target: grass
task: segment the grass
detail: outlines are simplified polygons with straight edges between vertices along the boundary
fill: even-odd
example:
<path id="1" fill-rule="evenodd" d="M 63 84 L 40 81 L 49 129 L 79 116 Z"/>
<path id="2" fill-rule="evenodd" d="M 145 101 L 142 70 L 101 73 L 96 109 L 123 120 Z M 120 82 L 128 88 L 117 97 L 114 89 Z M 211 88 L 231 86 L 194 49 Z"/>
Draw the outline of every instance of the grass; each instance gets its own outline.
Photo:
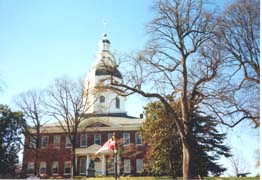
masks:
<path id="1" fill-rule="evenodd" d="M 205 177 L 204 180 L 259 180 L 259 177 L 243 177 L 239 178 L 235 177 Z M 146 176 L 142 177 L 120 177 L 120 180 L 168 180 L 172 178 L 168 177 L 155 177 L 149 176 Z M 94 178 L 82 178 L 85 180 L 115 180 L 115 178 L 113 177 L 98 177 Z M 183 178 L 178 178 L 178 180 L 180 180 Z"/>

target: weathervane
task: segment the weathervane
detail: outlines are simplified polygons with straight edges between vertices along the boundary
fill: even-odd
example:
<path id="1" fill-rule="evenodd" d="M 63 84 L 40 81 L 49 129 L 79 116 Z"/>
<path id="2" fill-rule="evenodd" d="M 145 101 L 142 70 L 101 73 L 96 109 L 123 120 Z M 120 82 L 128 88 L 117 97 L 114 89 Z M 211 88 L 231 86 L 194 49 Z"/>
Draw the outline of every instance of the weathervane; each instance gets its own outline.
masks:
<path id="1" fill-rule="evenodd" d="M 103 18 L 103 23 L 104 33 L 106 33 L 106 24 L 107 26 L 106 20 L 107 19 Z"/>

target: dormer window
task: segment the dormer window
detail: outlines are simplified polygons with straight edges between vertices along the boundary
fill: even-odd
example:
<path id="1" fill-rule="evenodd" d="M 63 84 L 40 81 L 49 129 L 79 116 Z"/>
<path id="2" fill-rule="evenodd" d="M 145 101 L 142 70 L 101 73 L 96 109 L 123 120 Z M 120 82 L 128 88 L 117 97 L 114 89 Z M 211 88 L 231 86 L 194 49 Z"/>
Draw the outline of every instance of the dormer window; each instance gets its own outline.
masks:
<path id="1" fill-rule="evenodd" d="M 121 108 L 120 107 L 120 100 L 117 96 L 116 98 L 116 104 L 115 104 L 117 109 Z"/>
<path id="2" fill-rule="evenodd" d="M 104 96 L 100 96 L 99 101 L 100 103 L 104 103 L 105 101 L 105 97 Z"/>

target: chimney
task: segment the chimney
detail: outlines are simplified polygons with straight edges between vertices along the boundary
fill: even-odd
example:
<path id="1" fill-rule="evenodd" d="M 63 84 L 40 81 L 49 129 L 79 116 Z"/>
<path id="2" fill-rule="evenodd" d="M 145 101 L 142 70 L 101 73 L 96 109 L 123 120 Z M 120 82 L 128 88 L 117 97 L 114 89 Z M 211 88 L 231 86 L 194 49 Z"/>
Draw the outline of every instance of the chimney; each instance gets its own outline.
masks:
<path id="1" fill-rule="evenodd" d="M 143 119 L 143 114 L 140 114 L 140 118 Z"/>

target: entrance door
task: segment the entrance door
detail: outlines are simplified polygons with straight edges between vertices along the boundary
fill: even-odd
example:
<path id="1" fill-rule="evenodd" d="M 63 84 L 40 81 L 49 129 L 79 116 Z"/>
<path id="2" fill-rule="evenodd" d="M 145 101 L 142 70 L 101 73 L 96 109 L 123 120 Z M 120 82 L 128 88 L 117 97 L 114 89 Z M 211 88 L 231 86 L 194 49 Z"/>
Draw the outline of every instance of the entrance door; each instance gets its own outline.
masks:
<path id="1" fill-rule="evenodd" d="M 80 175 L 86 175 L 86 158 L 81 158 L 80 161 Z"/>
<path id="2" fill-rule="evenodd" d="M 95 157 L 95 175 L 102 175 L 102 166 L 101 159 L 97 157 L 96 159 Z"/>

